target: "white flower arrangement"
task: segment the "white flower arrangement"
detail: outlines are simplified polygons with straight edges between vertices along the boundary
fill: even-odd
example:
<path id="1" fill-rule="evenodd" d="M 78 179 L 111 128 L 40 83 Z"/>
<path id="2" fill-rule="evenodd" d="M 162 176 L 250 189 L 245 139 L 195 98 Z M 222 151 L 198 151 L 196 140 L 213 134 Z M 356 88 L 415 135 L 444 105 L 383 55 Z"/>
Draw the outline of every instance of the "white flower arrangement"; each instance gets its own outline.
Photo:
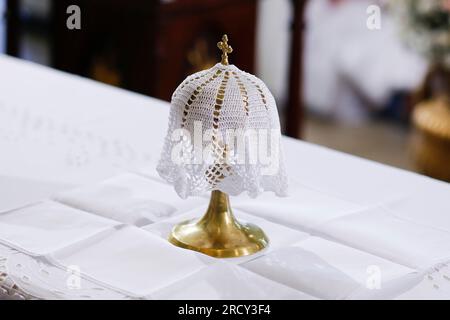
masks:
<path id="1" fill-rule="evenodd" d="M 429 59 L 431 63 L 440 64 L 450 69 L 450 0 L 390 0 L 390 6 L 400 28 L 400 34 L 406 44 Z"/>

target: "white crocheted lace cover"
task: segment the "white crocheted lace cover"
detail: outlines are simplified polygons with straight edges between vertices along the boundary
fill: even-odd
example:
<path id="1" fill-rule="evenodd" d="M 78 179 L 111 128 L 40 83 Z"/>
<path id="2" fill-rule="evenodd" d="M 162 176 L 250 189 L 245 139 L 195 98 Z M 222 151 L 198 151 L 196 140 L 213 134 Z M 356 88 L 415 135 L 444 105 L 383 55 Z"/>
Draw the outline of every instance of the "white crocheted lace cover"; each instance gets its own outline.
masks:
<path id="1" fill-rule="evenodd" d="M 213 190 L 219 190 L 234 196 L 245 191 L 253 198 L 263 191 L 273 191 L 279 196 L 285 196 L 287 189 L 287 177 L 285 171 L 281 141 L 280 124 L 275 100 L 263 82 L 255 76 L 240 70 L 235 65 L 225 65 L 218 63 L 214 67 L 194 74 L 186 78 L 173 93 L 169 121 L 169 126 L 161 158 L 157 168 L 161 177 L 173 184 L 177 193 L 183 198 L 193 195 L 200 195 Z M 237 129 L 247 134 L 233 140 L 226 140 L 228 134 Z M 206 129 L 210 129 L 210 133 L 204 135 L 204 139 L 195 141 L 195 131 L 204 133 Z M 267 149 L 264 158 L 260 153 L 260 145 L 265 145 Z M 174 162 L 174 154 L 180 157 Z M 244 142 L 239 149 L 239 141 Z M 258 158 L 255 162 L 255 153 Z"/>

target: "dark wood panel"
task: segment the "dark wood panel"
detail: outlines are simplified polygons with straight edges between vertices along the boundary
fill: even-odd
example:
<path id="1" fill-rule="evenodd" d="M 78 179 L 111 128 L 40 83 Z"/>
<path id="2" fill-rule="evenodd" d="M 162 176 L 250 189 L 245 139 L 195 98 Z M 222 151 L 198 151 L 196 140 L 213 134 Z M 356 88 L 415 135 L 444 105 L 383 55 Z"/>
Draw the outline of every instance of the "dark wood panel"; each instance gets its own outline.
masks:
<path id="1" fill-rule="evenodd" d="M 223 33 L 228 33 L 231 43 L 236 49 L 232 56 L 231 62 L 250 72 L 254 71 L 256 20 L 256 0 L 213 0 L 209 1 L 193 0 L 167 2 L 138 0 L 134 1 L 104 0 L 54 0 L 52 19 L 53 64 L 56 68 L 96 79 L 149 95 L 168 100 L 176 86 L 189 74 L 207 67 L 220 60 L 220 55 L 215 46 Z M 68 30 L 65 26 L 67 16 L 66 9 L 69 4 L 78 4 L 82 11 L 82 30 Z"/>
<path id="2" fill-rule="evenodd" d="M 7 0 L 6 5 L 6 52 L 8 55 L 17 56 L 19 52 L 19 41 L 20 27 L 19 14 L 18 12 L 19 8 L 17 0 Z"/>
<path id="3" fill-rule="evenodd" d="M 173 90 L 171 84 L 180 82 L 190 73 L 209 67 L 213 64 L 220 61 L 220 54 L 216 46 L 217 42 L 221 39 L 222 34 L 227 33 L 234 51 L 230 58 L 230 62 L 249 72 L 254 72 L 256 9 L 254 1 L 215 1 L 218 5 L 213 8 L 209 7 L 208 10 L 191 10 L 192 14 L 180 14 L 178 9 L 164 10 L 164 14 L 160 17 L 156 42 L 158 46 L 156 51 L 158 63 L 157 73 L 162 75 L 156 89 L 156 96 L 168 98 Z M 195 59 L 191 56 L 203 56 L 203 58 Z"/>
<path id="4" fill-rule="evenodd" d="M 287 98 L 286 113 L 286 135 L 296 138 L 301 137 L 302 131 L 302 124 L 304 120 L 303 93 L 302 89 L 303 85 L 302 79 L 303 77 L 303 41 L 304 17 L 307 0 L 291 0 L 293 11 L 293 18 L 291 30 L 291 45 L 289 67 L 288 100 Z"/>

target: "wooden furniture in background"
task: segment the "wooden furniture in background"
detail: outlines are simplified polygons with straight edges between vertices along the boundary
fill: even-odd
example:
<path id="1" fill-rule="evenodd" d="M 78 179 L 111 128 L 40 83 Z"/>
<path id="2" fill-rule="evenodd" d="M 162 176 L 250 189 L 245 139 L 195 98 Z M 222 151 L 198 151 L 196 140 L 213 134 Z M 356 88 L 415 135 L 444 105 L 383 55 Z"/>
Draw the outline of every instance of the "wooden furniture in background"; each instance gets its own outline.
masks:
<path id="1" fill-rule="evenodd" d="M 289 66 L 288 95 L 286 109 L 286 121 L 285 134 L 291 137 L 297 138 L 301 137 L 302 131 L 302 124 L 304 116 L 302 81 L 303 67 L 303 43 L 304 17 L 307 0 L 291 0 L 293 11 L 293 20 L 291 30 L 291 44 Z"/>
<path id="2" fill-rule="evenodd" d="M 169 99 L 175 87 L 189 74 L 209 67 L 220 59 L 217 54 L 216 43 L 223 33 L 227 33 L 232 40 L 233 45 L 240 48 L 231 61 L 244 70 L 254 73 L 256 21 L 256 0 L 189 0 L 177 1 L 135 0 L 131 1 L 115 0 L 51 0 L 51 8 L 47 23 L 49 27 L 47 31 L 51 49 L 50 65 L 55 68 L 94 79 L 165 100 Z M 16 0 L 9 0 L 8 53 L 20 57 L 20 41 L 21 33 L 18 27 L 24 23 Z M 66 21 L 69 16 L 66 11 L 69 5 L 78 5 L 81 10 L 81 30 L 69 30 L 66 26 Z"/>
<path id="3" fill-rule="evenodd" d="M 14 56 L 18 56 L 19 52 L 19 42 L 18 35 L 20 32 L 20 26 L 18 8 L 19 10 L 19 1 L 15 0 L 6 0 L 6 10 L 5 14 L 6 20 L 6 54 Z"/>

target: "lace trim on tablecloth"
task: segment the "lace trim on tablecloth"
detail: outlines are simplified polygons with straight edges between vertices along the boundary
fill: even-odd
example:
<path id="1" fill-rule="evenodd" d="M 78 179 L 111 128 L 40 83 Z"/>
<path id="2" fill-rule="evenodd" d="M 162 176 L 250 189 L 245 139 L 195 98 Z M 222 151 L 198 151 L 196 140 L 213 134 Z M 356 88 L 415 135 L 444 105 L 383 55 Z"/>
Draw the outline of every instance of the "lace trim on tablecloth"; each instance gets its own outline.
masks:
<path id="1" fill-rule="evenodd" d="M 134 299 L 125 294 L 110 289 L 93 282 L 87 279 L 82 275 L 77 272 L 76 268 L 70 268 L 63 270 L 49 263 L 44 256 L 31 256 L 3 245 L 0 245 L 0 299 L 18 299 L 22 300 L 37 299 L 58 299 L 81 300 L 121 300 Z"/>
<path id="2" fill-rule="evenodd" d="M 9 257 L 13 250 L 13 249 L 2 246 L 0 248 L 0 300 L 31 300 L 36 298 L 30 295 L 29 295 L 21 290 L 15 283 L 11 278 L 8 273 L 7 262 Z"/>
<path id="3" fill-rule="evenodd" d="M 448 290 L 450 290 L 450 260 L 445 262 L 440 263 L 433 267 L 429 269 L 425 276 L 425 279 L 429 281 L 432 285 L 434 289 L 439 290 L 443 288 L 444 287 Z"/>

